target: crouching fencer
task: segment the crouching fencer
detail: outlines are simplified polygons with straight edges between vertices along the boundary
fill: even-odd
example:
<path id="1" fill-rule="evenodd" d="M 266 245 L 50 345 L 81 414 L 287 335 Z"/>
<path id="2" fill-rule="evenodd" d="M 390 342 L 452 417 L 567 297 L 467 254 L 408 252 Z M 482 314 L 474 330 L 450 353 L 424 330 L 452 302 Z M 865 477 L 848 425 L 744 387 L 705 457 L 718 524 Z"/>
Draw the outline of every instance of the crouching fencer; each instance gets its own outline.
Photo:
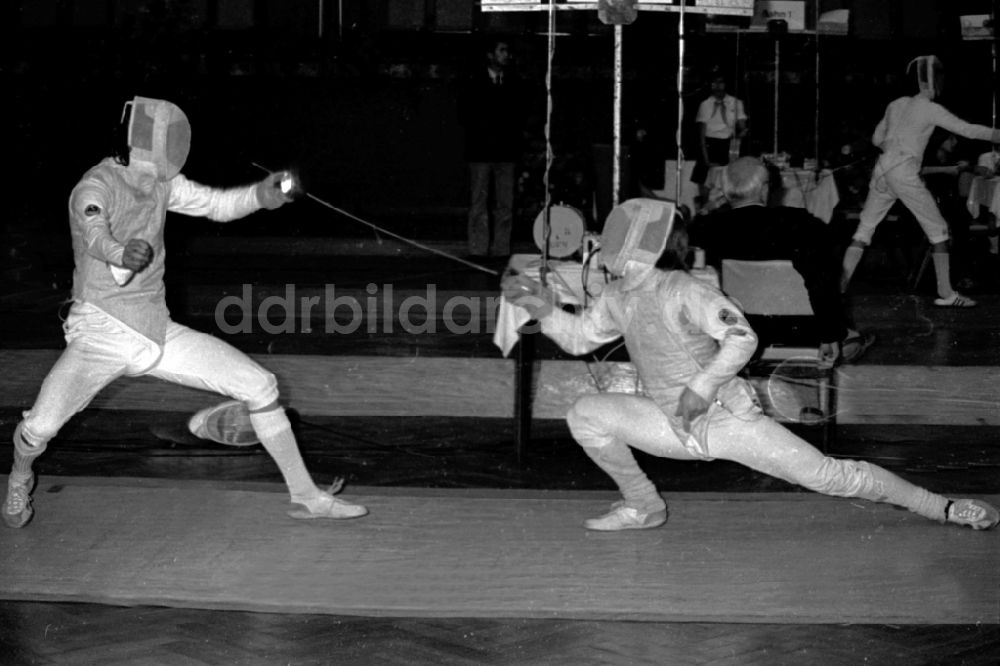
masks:
<path id="1" fill-rule="evenodd" d="M 606 514 L 583 523 L 588 529 L 605 531 L 654 528 L 667 521 L 667 507 L 655 487 L 638 465 L 631 449 L 680 460 L 727 459 L 820 493 L 896 504 L 933 520 L 984 529 L 994 527 L 1000 518 L 995 507 L 976 499 L 950 499 L 922 489 L 871 463 L 830 458 L 762 412 L 751 384 L 736 375 L 756 350 L 757 338 L 739 309 L 709 282 L 693 276 L 685 269 L 687 238 L 682 218 L 675 219 L 672 204 L 648 199 L 630 199 L 614 209 L 606 221 L 601 240 L 600 259 L 608 271 L 617 276 L 581 313 L 573 314 L 556 306 L 554 294 L 537 282 L 521 274 L 505 276 L 502 285 L 505 299 L 528 310 L 540 323 L 542 332 L 571 354 L 582 355 L 622 337 L 644 388 L 644 395 L 602 393 L 579 398 L 566 417 L 572 434 L 590 458 L 614 480 L 623 496 Z"/>
<path id="2" fill-rule="evenodd" d="M 86 407 L 98 392 L 119 377 L 148 376 L 229 396 L 231 400 L 198 413 L 189 424 L 196 435 L 229 444 L 260 442 L 279 467 L 296 508 L 288 512 L 294 518 L 353 518 L 367 514 L 366 507 L 343 501 L 316 487 L 303 462 L 288 418 L 279 404 L 276 378 L 243 353 L 216 338 L 171 321 L 165 302 L 164 271 L 164 225 L 168 211 L 224 222 L 241 218 L 262 208 L 276 209 L 288 201 L 288 173 L 273 173 L 259 183 L 223 190 L 197 184 L 180 173 L 190 148 L 190 126 L 184 112 L 168 101 L 138 97 L 124 106 L 121 143 L 115 153 L 87 171 L 69 196 L 69 217 L 75 264 L 71 308 L 63 326 L 67 346 L 44 380 L 35 403 L 15 429 L 13 464 L 2 509 L 3 520 L 9 527 L 21 528 L 34 516 L 30 494 L 34 484 L 33 463 L 71 417 Z"/>

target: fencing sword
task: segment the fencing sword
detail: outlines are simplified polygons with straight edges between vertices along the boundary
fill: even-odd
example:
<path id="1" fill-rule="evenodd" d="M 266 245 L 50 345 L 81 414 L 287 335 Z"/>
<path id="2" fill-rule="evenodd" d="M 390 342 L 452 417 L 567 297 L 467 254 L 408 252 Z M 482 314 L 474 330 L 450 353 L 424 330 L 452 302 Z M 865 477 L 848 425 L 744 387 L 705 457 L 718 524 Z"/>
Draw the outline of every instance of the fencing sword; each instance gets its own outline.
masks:
<path id="1" fill-rule="evenodd" d="M 444 257 L 475 269 L 496 276 L 500 276 L 497 271 L 454 255 L 426 245 L 393 232 L 359 217 L 320 198 L 309 192 L 302 190 L 300 184 L 291 173 L 286 173 L 279 184 L 283 192 L 288 195 L 297 191 L 304 196 L 325 207 L 337 213 L 369 227 L 378 232 L 425 251 Z M 268 173 L 275 172 L 256 162 L 250 162 L 253 166 Z"/>

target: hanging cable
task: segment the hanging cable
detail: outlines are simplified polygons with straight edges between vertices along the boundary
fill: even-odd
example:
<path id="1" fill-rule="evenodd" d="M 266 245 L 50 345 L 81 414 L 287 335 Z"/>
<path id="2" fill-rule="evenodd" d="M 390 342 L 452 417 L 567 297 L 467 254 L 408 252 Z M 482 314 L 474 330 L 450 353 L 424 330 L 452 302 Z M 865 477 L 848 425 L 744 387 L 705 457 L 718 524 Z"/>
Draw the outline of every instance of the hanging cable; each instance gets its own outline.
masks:
<path id="1" fill-rule="evenodd" d="M 991 127 L 996 128 L 997 126 L 997 40 L 994 11 L 991 8 L 990 18 L 991 30 L 993 33 L 991 41 L 991 51 L 992 73 L 993 77 L 992 82 L 992 123 Z M 994 156 L 997 153 L 995 144 L 993 147 Z"/>
<path id="2" fill-rule="evenodd" d="M 553 105 L 552 88 L 552 76 L 555 45 L 556 17 L 555 0 L 549 0 L 548 11 L 547 53 L 546 84 L 546 118 L 544 131 L 546 146 L 546 158 L 543 178 L 544 198 L 543 239 L 542 248 L 542 264 L 539 271 L 540 281 L 543 286 L 547 286 L 547 281 L 549 250 L 551 231 L 551 190 L 550 177 L 553 160 L 553 152 L 551 134 L 551 125 Z"/>
<path id="3" fill-rule="evenodd" d="M 675 205 L 679 207 L 681 203 L 682 183 L 682 173 L 684 162 L 684 156 L 682 144 L 682 129 L 684 108 L 683 97 L 683 87 L 685 44 L 684 38 L 685 24 L 685 3 L 681 2 L 679 6 L 678 21 L 678 61 L 677 84 L 677 119 L 676 138 L 677 152 L 675 186 Z"/>
<path id="4" fill-rule="evenodd" d="M 614 28 L 614 85 L 613 136 L 612 191 L 612 207 L 617 206 L 619 202 L 621 176 L 620 172 L 621 158 L 621 116 L 622 60 L 623 28 L 621 24 L 615 23 Z"/>
<path id="5" fill-rule="evenodd" d="M 815 131 L 814 137 L 815 163 L 817 172 L 820 170 L 822 162 L 820 150 L 820 105 L 821 101 L 820 92 L 820 32 L 819 28 L 820 18 L 820 3 L 816 1 L 814 18 L 815 38 Z"/>

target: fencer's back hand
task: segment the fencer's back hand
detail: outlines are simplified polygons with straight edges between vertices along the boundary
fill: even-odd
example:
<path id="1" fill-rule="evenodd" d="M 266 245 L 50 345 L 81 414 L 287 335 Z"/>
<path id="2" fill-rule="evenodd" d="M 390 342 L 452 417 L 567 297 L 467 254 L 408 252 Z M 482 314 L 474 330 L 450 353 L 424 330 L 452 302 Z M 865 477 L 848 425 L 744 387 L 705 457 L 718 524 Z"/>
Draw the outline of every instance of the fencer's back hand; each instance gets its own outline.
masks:
<path id="1" fill-rule="evenodd" d="M 285 192 L 282 188 L 282 181 L 289 177 L 287 172 L 276 172 L 270 174 L 262 181 L 257 186 L 257 197 L 261 206 L 269 210 L 273 210 L 278 208 L 292 200 L 290 194 Z"/>
<path id="2" fill-rule="evenodd" d="M 687 432 L 691 431 L 692 423 L 699 417 L 707 412 L 710 406 L 710 402 L 688 387 L 685 387 L 679 398 L 678 405 L 675 415 L 682 420 L 683 429 Z"/>
<path id="3" fill-rule="evenodd" d="M 151 245 L 146 241 L 139 239 L 130 239 L 125 245 L 125 247 L 122 258 L 122 265 L 126 268 L 138 273 L 145 269 L 153 259 L 153 250 Z"/>
<path id="4" fill-rule="evenodd" d="M 525 308 L 535 320 L 550 314 L 555 304 L 555 298 L 551 291 L 537 281 L 522 274 L 506 273 L 501 282 L 501 289 L 504 296 L 510 303 Z"/>

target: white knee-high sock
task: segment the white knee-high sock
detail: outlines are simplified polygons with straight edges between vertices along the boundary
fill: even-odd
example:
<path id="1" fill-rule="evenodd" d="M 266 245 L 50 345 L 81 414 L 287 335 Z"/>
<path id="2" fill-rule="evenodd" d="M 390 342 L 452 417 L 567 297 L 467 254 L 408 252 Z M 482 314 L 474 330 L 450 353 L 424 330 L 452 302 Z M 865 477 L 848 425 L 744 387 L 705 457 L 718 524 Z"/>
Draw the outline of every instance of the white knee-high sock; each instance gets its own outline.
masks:
<path id="1" fill-rule="evenodd" d="M 250 412 L 251 423 L 263 446 L 277 464 L 284 478 L 293 502 L 307 503 L 320 497 L 324 494 L 317 488 L 304 464 L 288 419 L 283 409 L 279 407 L 269 411 L 258 413 Z"/>
<path id="2" fill-rule="evenodd" d="M 606 427 L 601 418 L 575 406 L 567 416 L 567 422 L 573 437 L 589 457 L 615 482 L 627 504 L 641 510 L 650 512 L 664 509 L 665 504 L 653 484 L 637 463 L 630 447 L 606 432 Z"/>
<path id="3" fill-rule="evenodd" d="M 947 298 L 952 295 L 953 289 L 950 280 L 950 254 L 947 252 L 932 252 L 932 257 L 935 269 L 938 293 L 939 297 L 943 298 Z"/>
<path id="4" fill-rule="evenodd" d="M 14 452 L 13 457 L 13 463 L 10 475 L 17 482 L 24 483 L 32 476 L 32 462 L 46 450 L 47 441 L 35 445 L 23 436 L 23 423 L 16 427 L 13 437 Z"/>
<path id="5" fill-rule="evenodd" d="M 855 271 L 864 253 L 865 248 L 853 245 L 846 249 L 843 259 L 842 265 L 841 288 L 841 293 L 846 292 Z"/>
<path id="6" fill-rule="evenodd" d="M 927 518 L 943 522 L 948 499 L 916 485 L 877 465 L 868 462 L 825 457 L 817 475 L 817 483 L 803 484 L 815 491 L 830 495 L 845 497 L 856 497 L 876 502 L 884 502 L 907 508 L 911 511 Z"/>
<path id="7" fill-rule="evenodd" d="M 605 446 L 595 447 L 584 445 L 582 447 L 589 457 L 615 482 L 628 505 L 647 512 L 662 510 L 665 505 L 656 488 L 636 462 L 630 448 L 626 444 L 616 442 Z"/>

